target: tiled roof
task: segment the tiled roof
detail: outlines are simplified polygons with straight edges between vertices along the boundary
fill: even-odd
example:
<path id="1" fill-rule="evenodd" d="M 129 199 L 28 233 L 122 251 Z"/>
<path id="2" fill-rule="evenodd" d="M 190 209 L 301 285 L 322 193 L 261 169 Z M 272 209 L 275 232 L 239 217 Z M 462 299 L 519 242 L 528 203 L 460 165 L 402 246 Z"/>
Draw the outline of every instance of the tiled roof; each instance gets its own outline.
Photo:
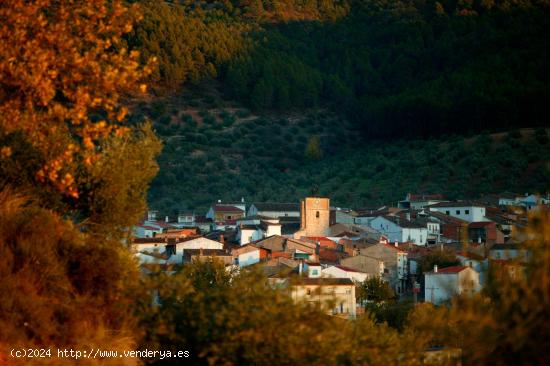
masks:
<path id="1" fill-rule="evenodd" d="M 403 228 L 426 228 L 426 226 L 416 222 L 404 219 L 400 219 L 399 217 L 393 216 L 382 216 L 386 219 L 390 221 Z"/>
<path id="2" fill-rule="evenodd" d="M 158 238 L 152 237 L 154 238 L 133 238 L 132 243 L 135 244 L 147 244 L 160 243 L 164 244 L 168 241 L 164 239 L 166 238 Z"/>
<path id="3" fill-rule="evenodd" d="M 347 272 L 351 272 L 364 273 L 364 272 L 348 267 L 343 266 L 339 265 L 335 265 L 337 266 L 333 266 Z"/>
<path id="4" fill-rule="evenodd" d="M 222 205 L 216 204 L 218 205 L 214 205 L 213 208 L 215 212 L 233 212 L 242 213 L 245 212 L 241 209 L 237 207 L 228 205 Z"/>

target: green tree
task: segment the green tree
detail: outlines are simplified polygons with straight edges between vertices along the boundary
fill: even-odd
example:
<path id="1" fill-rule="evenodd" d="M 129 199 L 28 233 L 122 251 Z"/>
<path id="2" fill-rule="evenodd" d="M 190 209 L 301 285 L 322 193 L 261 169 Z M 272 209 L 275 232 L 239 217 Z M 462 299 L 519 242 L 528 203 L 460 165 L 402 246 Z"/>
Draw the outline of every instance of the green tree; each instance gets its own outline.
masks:
<path id="1" fill-rule="evenodd" d="M 395 299 L 395 293 L 388 283 L 376 275 L 375 277 L 367 278 L 364 282 L 360 283 L 357 289 L 357 295 L 358 299 L 362 302 L 366 302 L 381 303 Z"/>
<path id="2" fill-rule="evenodd" d="M 322 151 L 320 141 L 320 137 L 317 135 L 315 135 L 310 137 L 306 146 L 305 151 L 305 157 L 310 160 L 321 160 L 323 156 L 323 152 Z"/>

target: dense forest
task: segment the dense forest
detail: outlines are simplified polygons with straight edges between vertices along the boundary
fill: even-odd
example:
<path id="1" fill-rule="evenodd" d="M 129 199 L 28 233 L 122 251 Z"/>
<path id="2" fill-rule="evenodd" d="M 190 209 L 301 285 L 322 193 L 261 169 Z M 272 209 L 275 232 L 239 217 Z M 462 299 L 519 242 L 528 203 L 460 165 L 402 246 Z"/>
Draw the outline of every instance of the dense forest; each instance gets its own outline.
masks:
<path id="1" fill-rule="evenodd" d="M 159 57 L 157 85 L 173 87 L 184 82 L 197 83 L 202 77 L 217 77 L 229 97 L 237 99 L 255 111 L 283 111 L 308 107 L 328 107 L 356 124 L 366 137 L 433 137 L 442 134 L 539 126 L 544 124 L 545 108 L 549 101 L 550 74 L 546 66 L 550 60 L 550 44 L 545 34 L 550 33 L 549 3 L 542 1 L 350 1 L 295 1 L 273 2 L 262 1 L 145 3 L 145 19 L 129 39 L 132 45 L 144 51 L 145 57 L 153 54 Z"/>

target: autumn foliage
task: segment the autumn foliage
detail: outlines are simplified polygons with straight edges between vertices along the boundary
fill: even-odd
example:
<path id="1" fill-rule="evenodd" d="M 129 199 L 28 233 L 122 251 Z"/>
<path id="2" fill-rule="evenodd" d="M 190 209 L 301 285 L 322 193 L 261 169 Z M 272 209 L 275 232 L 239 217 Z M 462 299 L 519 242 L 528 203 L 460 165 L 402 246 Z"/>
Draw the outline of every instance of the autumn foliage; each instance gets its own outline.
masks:
<path id="1" fill-rule="evenodd" d="M 135 51 L 129 52 L 121 42 L 121 36 L 131 31 L 134 23 L 138 18 L 136 9 L 124 7 L 121 1 L 92 0 L 88 1 L 54 1 L 42 0 L 30 1 L 9 0 L 0 2 L 0 96 L 0 135 L 21 132 L 30 144 L 44 155 L 43 164 L 36 173 L 38 179 L 73 197 L 78 196 L 75 173 L 79 163 L 90 165 L 99 158 L 98 143 L 104 138 L 114 133 L 125 133 L 122 123 L 127 113 L 126 108 L 120 105 L 120 99 L 125 93 L 136 90 L 137 83 L 151 71 L 149 66 L 141 67 L 138 61 L 139 53 Z M 3 158 L 10 157 L 11 146 L 0 146 Z"/>

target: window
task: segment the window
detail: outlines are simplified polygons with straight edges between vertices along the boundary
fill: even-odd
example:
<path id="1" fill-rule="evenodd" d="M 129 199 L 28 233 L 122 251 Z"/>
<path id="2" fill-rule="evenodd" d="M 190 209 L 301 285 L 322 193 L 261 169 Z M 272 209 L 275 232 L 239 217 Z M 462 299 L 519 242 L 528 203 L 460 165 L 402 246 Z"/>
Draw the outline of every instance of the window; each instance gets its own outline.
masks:
<path id="1" fill-rule="evenodd" d="M 450 215 L 450 211 L 446 211 L 446 215 Z"/>
<path id="2" fill-rule="evenodd" d="M 320 216 L 320 215 L 319 211 L 316 211 L 316 218 L 319 218 Z"/>
<path id="3" fill-rule="evenodd" d="M 469 214 L 469 210 L 465 210 L 465 214 L 468 215 Z"/>
<path id="4" fill-rule="evenodd" d="M 307 295 L 311 295 L 311 289 L 307 289 Z"/>
<path id="5" fill-rule="evenodd" d="M 318 270 L 317 269 L 313 269 L 312 271 L 312 275 L 318 275 Z"/>
<path id="6" fill-rule="evenodd" d="M 460 215 L 460 210 L 456 210 L 456 214 L 459 215 Z"/>

